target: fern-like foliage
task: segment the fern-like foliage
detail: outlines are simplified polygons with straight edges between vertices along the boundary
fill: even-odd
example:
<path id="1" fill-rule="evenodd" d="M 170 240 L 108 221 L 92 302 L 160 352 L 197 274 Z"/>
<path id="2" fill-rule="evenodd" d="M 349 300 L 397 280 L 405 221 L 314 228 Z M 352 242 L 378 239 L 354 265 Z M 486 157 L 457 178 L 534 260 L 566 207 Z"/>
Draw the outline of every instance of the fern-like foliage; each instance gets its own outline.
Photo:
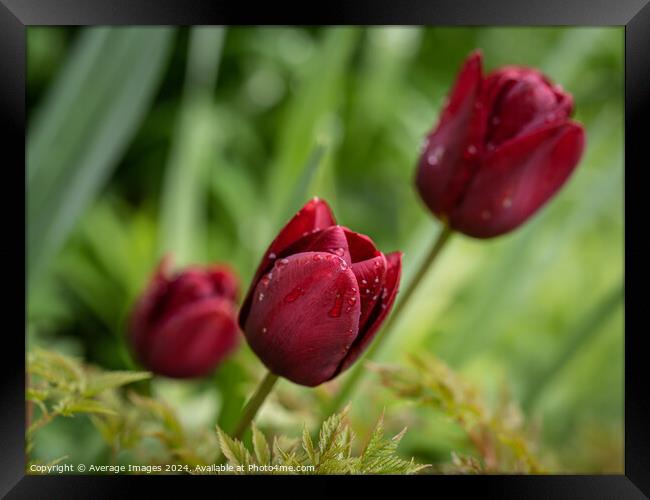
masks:
<path id="1" fill-rule="evenodd" d="M 252 431 L 253 451 L 249 451 L 243 442 L 232 438 L 218 427 L 217 431 L 221 451 L 231 468 L 219 472 L 232 472 L 240 474 L 414 474 L 429 466 L 415 463 L 413 459 L 406 460 L 398 456 L 397 448 L 405 430 L 392 438 L 386 439 L 384 435 L 383 416 L 378 421 L 366 445 L 358 455 L 354 455 L 355 436 L 348 423 L 346 417 L 349 407 L 340 413 L 334 414 L 324 421 L 318 434 L 318 438 L 315 443 L 307 428 L 303 428 L 301 440 L 289 439 L 282 436 L 274 438 L 271 446 L 266 436 L 254 425 Z"/>
<path id="2" fill-rule="evenodd" d="M 502 472 L 539 473 L 545 471 L 533 451 L 533 444 L 528 431 L 524 427 L 522 414 L 517 406 L 505 396 L 496 408 L 489 408 L 478 390 L 464 380 L 442 361 L 432 356 L 413 356 L 409 358 L 411 367 L 390 367 L 373 364 L 369 367 L 379 374 L 383 384 L 390 389 L 400 398 L 414 401 L 416 404 L 433 408 L 457 423 L 464 431 L 478 456 L 467 456 L 452 452 L 451 463 L 441 467 L 441 472 L 450 473 L 481 473 Z"/>
<path id="3" fill-rule="evenodd" d="M 36 349 L 29 354 L 27 368 L 29 381 L 26 398 L 37 407 L 38 418 L 32 421 L 27 430 L 28 443 L 35 432 L 56 417 L 71 417 L 78 414 L 103 415 L 116 415 L 115 409 L 100 397 L 106 392 L 131 383 L 147 379 L 151 376 L 148 372 L 132 372 L 120 371 L 108 372 L 84 365 L 76 359 L 53 352 Z M 30 411 L 31 416 L 35 413 Z"/>

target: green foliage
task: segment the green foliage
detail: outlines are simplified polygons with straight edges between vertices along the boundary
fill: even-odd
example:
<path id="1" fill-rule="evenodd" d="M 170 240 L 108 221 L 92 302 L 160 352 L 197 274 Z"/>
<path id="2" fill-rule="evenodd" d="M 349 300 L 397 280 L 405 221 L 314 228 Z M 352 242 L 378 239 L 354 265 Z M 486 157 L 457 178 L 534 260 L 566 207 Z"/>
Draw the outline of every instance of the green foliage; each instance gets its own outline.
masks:
<path id="1" fill-rule="evenodd" d="M 150 378 L 151 374 L 144 372 L 109 372 L 85 366 L 77 360 L 57 353 L 36 348 L 29 356 L 28 367 L 29 384 L 26 396 L 27 400 L 37 406 L 38 417 L 31 422 L 27 430 L 27 446 L 30 450 L 34 433 L 57 417 L 73 417 L 80 414 L 97 415 L 117 415 L 117 409 L 100 397 L 109 391 L 136 382 Z"/>
<path id="2" fill-rule="evenodd" d="M 479 459 L 452 452 L 452 463 L 442 468 L 446 472 L 514 472 L 539 473 L 545 471 L 534 453 L 534 446 L 523 425 L 523 416 L 516 405 L 503 396 L 496 408 L 489 408 L 481 393 L 455 373 L 442 361 L 432 356 L 410 356 L 410 368 L 395 368 L 373 364 L 372 369 L 379 373 L 382 383 L 393 391 L 399 398 L 409 400 L 419 405 L 431 408 L 441 413 L 446 418 L 456 423 L 465 433 L 477 454 Z"/>
<path id="3" fill-rule="evenodd" d="M 340 413 L 332 415 L 322 423 L 316 445 L 312 440 L 309 431 L 304 426 L 301 443 L 282 436 L 273 438 L 273 452 L 271 453 L 267 439 L 257 427 L 253 425 L 253 445 L 254 453 L 249 452 L 244 443 L 229 436 L 217 426 L 220 450 L 237 473 L 356 474 L 414 474 L 429 466 L 417 464 L 413 459 L 405 460 L 397 455 L 397 449 L 406 429 L 390 439 L 384 438 L 383 414 L 376 424 L 366 445 L 356 457 L 354 454 L 355 436 L 346 420 L 348 407 Z"/>
<path id="4" fill-rule="evenodd" d="M 84 31 L 74 51 L 30 126 L 27 148 L 27 187 L 28 191 L 27 224 L 29 283 L 30 287 L 46 268 L 47 263 L 64 242 L 77 219 L 94 199 L 116 166 L 146 113 L 160 81 L 171 43 L 173 31 L 169 28 L 93 28 Z"/>

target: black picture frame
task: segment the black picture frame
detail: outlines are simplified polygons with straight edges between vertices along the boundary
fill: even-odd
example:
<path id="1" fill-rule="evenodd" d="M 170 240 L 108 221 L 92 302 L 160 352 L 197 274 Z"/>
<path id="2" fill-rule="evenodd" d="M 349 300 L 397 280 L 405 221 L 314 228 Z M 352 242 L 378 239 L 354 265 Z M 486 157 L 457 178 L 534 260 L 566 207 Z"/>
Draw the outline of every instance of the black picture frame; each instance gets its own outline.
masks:
<path id="1" fill-rule="evenodd" d="M 465 25 L 544 25 L 625 26 L 625 267 L 635 270 L 625 276 L 625 473 L 620 475 L 476 476 L 416 476 L 398 481 L 416 481 L 435 492 L 439 486 L 452 487 L 455 495 L 475 492 L 483 498 L 589 498 L 618 499 L 647 498 L 650 492 L 650 372 L 642 344 L 647 329 L 642 321 L 644 295 L 641 268 L 643 257 L 646 207 L 640 207 L 642 183 L 640 177 L 649 164 L 647 118 L 650 114 L 650 6 L 648 0 L 448 0 L 356 1 L 334 0 L 321 5 L 306 2 L 283 5 L 277 2 L 259 3 L 252 8 L 242 3 L 208 0 L 0 0 L 0 110 L 6 128 L 2 142 L 5 153 L 5 194 L 14 194 L 25 203 L 26 192 L 11 188 L 7 173 L 16 174 L 24 184 L 26 105 L 26 27 L 36 25 L 131 25 L 313 24 Z M 4 317 L 12 319 L 5 327 L 2 346 L 0 492 L 8 498 L 86 498 L 92 489 L 92 496 L 98 498 L 134 495 L 133 483 L 144 488 L 151 497 L 163 488 L 169 494 L 181 479 L 186 494 L 187 481 L 200 481 L 203 487 L 208 479 L 176 476 L 159 479 L 128 476 L 26 476 L 24 447 L 25 399 L 25 343 L 16 331 L 22 328 L 19 311 L 24 310 L 26 272 L 23 218 L 14 234 L 23 234 L 23 245 L 16 245 L 17 237 L 5 238 L 5 267 L 17 272 L 16 280 L 5 281 Z M 3 199 L 5 219 L 15 219 L 16 203 L 5 195 Z M 238 478 L 220 477 L 216 481 L 232 481 Z"/>

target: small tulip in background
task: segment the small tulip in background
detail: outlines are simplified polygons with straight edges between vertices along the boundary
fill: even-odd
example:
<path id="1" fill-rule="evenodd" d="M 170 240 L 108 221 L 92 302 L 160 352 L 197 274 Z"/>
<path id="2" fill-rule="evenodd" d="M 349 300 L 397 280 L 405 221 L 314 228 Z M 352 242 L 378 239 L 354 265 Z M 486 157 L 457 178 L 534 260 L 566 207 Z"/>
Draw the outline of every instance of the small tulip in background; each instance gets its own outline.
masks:
<path id="1" fill-rule="evenodd" d="M 512 230 L 527 220 L 561 188 L 579 162 L 585 143 L 583 127 L 569 118 L 573 110 L 572 96 L 535 69 L 513 66 L 500 68 L 483 77 L 480 52 L 475 52 L 465 61 L 437 125 L 427 138 L 419 163 L 416 178 L 416 185 L 421 197 L 430 210 L 453 229 L 473 237 L 486 238 L 497 236 Z"/>
<path id="2" fill-rule="evenodd" d="M 272 373 L 306 386 L 315 386 L 332 379 L 351 365 L 366 349 L 389 312 L 398 290 L 401 270 L 401 253 L 397 252 L 385 255 L 377 249 L 370 238 L 337 225 L 329 207 L 323 200 L 314 199 L 305 205 L 281 231 L 266 252 L 255 275 L 239 316 L 240 325 L 252 349 Z"/>
<path id="3" fill-rule="evenodd" d="M 236 298 L 238 289 L 237 278 L 229 268 L 219 265 L 204 267 L 192 266 L 175 275 L 170 274 L 171 260 L 165 257 L 159 266 L 146 289 L 138 301 L 131 316 L 130 339 L 133 349 L 139 361 L 148 369 L 157 374 L 177 378 L 200 377 L 208 374 L 236 347 L 238 340 L 238 329 L 236 321 Z"/>

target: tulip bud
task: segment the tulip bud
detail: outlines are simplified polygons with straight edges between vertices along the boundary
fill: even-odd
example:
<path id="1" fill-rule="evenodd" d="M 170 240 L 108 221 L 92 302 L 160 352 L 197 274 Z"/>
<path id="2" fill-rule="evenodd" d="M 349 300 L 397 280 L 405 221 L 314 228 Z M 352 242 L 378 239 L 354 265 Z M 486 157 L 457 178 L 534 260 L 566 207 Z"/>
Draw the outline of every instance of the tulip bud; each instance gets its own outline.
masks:
<path id="1" fill-rule="evenodd" d="M 401 253 L 397 252 L 385 255 L 377 249 L 370 238 L 337 225 L 329 207 L 325 202 L 315 198 L 304 206 L 282 230 L 267 250 L 252 281 L 248 294 L 240 311 L 239 323 L 251 347 L 270 371 L 301 385 L 316 386 L 333 378 L 351 365 L 368 346 L 389 312 L 397 294 L 401 270 Z"/>
<path id="2" fill-rule="evenodd" d="M 198 267 L 193 266 L 174 276 L 170 276 L 170 259 L 165 257 L 156 271 L 147 288 L 137 302 L 131 317 L 129 336 L 134 351 L 139 361 L 148 369 L 157 374 L 176 378 L 199 377 L 208 374 L 236 347 L 238 340 L 238 328 L 236 322 L 236 312 L 237 279 L 231 270 L 223 266 Z"/>
<path id="3" fill-rule="evenodd" d="M 512 230 L 527 220 L 561 188 L 577 165 L 583 152 L 585 140 L 583 126 L 569 119 L 573 109 L 572 96 L 535 69 L 514 66 L 500 68 L 483 78 L 480 52 L 474 52 L 464 63 L 438 124 L 428 136 L 417 168 L 416 185 L 421 197 L 430 210 L 454 229 L 473 237 L 486 238 L 497 236 Z"/>

